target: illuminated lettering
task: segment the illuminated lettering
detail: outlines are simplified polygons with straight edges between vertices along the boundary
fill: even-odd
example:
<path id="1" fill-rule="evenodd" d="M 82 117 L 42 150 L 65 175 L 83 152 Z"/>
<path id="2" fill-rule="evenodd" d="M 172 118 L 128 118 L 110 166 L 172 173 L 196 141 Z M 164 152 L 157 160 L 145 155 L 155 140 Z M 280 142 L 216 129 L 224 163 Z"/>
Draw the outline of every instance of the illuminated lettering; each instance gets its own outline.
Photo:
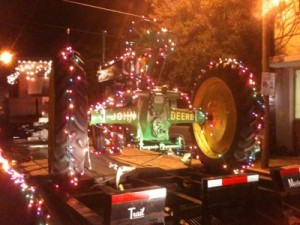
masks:
<path id="1" fill-rule="evenodd" d="M 290 188 L 293 187 L 300 187 L 300 180 L 293 180 L 291 177 L 289 180 L 288 178 L 288 183 Z"/>
<path id="2" fill-rule="evenodd" d="M 177 111 L 178 112 L 174 111 L 171 111 L 170 116 L 170 120 L 183 121 L 194 121 L 195 117 L 194 113 L 183 112 Z"/>
<path id="3" fill-rule="evenodd" d="M 186 117 L 189 117 L 189 115 L 185 113 L 182 113 L 181 116 L 181 120 L 186 120 Z"/>
<path id="4" fill-rule="evenodd" d="M 107 116 L 110 120 L 115 121 L 126 121 L 130 123 L 132 121 L 136 120 L 137 118 L 137 113 L 133 111 L 129 110 L 126 112 L 122 112 L 112 113 L 112 114 Z"/>
<path id="5" fill-rule="evenodd" d="M 118 113 L 117 114 L 117 120 L 122 120 L 124 118 L 122 117 L 126 117 L 120 112 Z"/>
<path id="6" fill-rule="evenodd" d="M 171 111 L 170 119 L 173 120 L 175 119 L 175 112 L 173 111 Z"/>
<path id="7" fill-rule="evenodd" d="M 132 208 L 128 208 L 128 210 L 130 213 L 130 219 L 134 219 L 143 218 L 145 216 L 145 212 L 143 211 L 145 211 L 145 207 L 141 208 L 140 210 L 136 210 L 136 207 L 130 207 Z"/>
<path id="8" fill-rule="evenodd" d="M 114 112 L 114 114 L 110 116 L 111 121 L 112 120 L 116 120 L 116 114 Z"/>

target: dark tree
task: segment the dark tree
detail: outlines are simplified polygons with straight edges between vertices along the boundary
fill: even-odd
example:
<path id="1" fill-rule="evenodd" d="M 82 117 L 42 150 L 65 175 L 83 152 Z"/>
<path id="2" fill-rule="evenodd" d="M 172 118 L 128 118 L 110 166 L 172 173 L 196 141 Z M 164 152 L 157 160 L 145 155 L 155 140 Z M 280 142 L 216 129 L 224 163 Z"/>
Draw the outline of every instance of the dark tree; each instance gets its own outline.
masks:
<path id="1" fill-rule="evenodd" d="M 200 70 L 212 59 L 223 57 L 228 57 L 235 58 L 242 61 L 246 65 L 256 74 L 260 72 L 261 40 L 261 21 L 255 16 L 259 7 L 257 1 L 249 0 L 242 1 L 234 0 L 179 0 L 175 1 L 169 0 L 146 0 L 151 6 L 150 18 L 156 18 L 159 23 L 177 36 L 178 40 L 175 52 L 171 55 L 168 58 L 165 70 L 162 76 L 162 80 L 168 81 L 172 84 L 183 84 L 182 88 L 189 87 Z"/>

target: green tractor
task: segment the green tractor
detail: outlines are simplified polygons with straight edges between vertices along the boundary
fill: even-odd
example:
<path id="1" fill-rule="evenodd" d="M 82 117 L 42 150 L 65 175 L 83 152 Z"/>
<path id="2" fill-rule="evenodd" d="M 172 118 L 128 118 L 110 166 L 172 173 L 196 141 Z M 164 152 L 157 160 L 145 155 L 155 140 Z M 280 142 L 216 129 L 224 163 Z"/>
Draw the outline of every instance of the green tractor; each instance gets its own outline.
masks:
<path id="1" fill-rule="evenodd" d="M 182 97 L 182 93 L 175 90 L 169 90 L 167 86 L 162 86 L 144 90 L 136 90 L 133 96 L 122 107 L 118 106 L 110 107 L 104 107 L 99 110 L 95 110 L 91 112 L 90 125 L 105 124 L 121 124 L 129 126 L 132 133 L 135 138 L 135 142 L 140 149 L 157 150 L 184 149 L 184 140 L 181 136 L 177 136 L 173 141 L 169 131 L 171 126 L 177 124 L 193 124 L 191 123 L 205 124 L 206 116 L 200 109 L 178 108 L 178 102 Z M 102 147 L 100 142 L 95 141 L 96 146 L 98 149 Z"/>
<path id="2" fill-rule="evenodd" d="M 206 168 L 219 172 L 231 172 L 233 168 L 242 168 L 239 166 L 251 164 L 260 148 L 260 133 L 264 111 L 264 104 L 261 96 L 256 87 L 253 74 L 238 61 L 231 59 L 220 59 L 211 63 L 196 77 L 194 86 L 189 94 L 165 85 L 156 85 L 154 81 L 160 74 L 168 54 L 171 54 L 175 46 L 172 35 L 162 29 L 155 32 L 144 32 L 136 42 L 129 42 L 122 56 L 102 65 L 98 72 L 98 80 L 103 94 L 99 97 L 100 102 L 91 107 L 88 116 L 87 79 L 78 53 L 68 46 L 61 54 L 56 69 L 56 75 L 52 82 L 55 89 L 55 98 L 52 102 L 55 116 L 51 117 L 53 128 L 49 138 L 55 140 L 49 148 L 50 170 L 55 174 L 76 174 L 84 172 L 84 165 L 85 155 L 89 148 L 88 126 L 90 128 L 93 145 L 96 152 L 112 151 L 112 153 L 121 152 L 124 147 L 131 144 L 138 148 L 169 153 L 182 154 L 187 153 L 193 157 L 199 158 Z"/>
<path id="3" fill-rule="evenodd" d="M 96 152 L 109 150 L 119 151 L 130 142 L 140 149 L 154 150 L 165 152 L 172 151 L 176 153 L 190 153 L 195 157 L 199 157 L 201 161 L 207 168 L 218 171 L 225 168 L 236 168 L 237 166 L 251 163 L 260 148 L 259 132 L 262 127 L 262 117 L 264 113 L 264 106 L 262 98 L 255 86 L 253 74 L 240 63 L 232 59 L 220 59 L 216 62 L 212 62 L 197 78 L 191 94 L 184 93 L 176 89 L 171 89 L 166 85 L 156 86 L 152 79 L 161 72 L 157 69 L 157 63 L 160 59 L 162 70 L 167 55 L 171 53 L 175 45 L 169 33 L 162 29 L 156 32 L 145 32 L 137 42 L 131 42 L 122 56 L 108 63 L 101 66 L 98 72 L 98 79 L 103 90 L 102 102 L 95 105 L 90 111 L 90 125 L 92 125 L 92 138 Z"/>

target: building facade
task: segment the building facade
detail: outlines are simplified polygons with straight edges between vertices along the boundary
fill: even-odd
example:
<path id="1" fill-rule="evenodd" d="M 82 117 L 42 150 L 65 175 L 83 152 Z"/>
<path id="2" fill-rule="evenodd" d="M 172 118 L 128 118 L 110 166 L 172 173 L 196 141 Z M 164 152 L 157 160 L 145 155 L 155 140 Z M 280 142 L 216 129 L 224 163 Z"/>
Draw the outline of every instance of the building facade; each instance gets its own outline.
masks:
<path id="1" fill-rule="evenodd" d="M 269 65 L 275 71 L 275 88 L 274 105 L 270 107 L 274 109 L 274 121 L 276 149 L 280 154 L 295 155 L 300 156 L 300 5 L 299 0 L 273 0 L 276 4 L 272 11 L 270 21 L 274 26 L 273 32 L 274 52 L 269 61 Z"/>

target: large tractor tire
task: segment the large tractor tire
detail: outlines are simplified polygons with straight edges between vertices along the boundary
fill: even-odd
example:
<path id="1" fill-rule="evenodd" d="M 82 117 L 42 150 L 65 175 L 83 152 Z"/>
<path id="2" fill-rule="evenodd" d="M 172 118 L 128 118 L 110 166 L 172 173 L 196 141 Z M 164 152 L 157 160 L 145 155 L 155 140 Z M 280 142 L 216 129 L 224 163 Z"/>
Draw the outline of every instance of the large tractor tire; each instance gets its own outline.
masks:
<path id="1" fill-rule="evenodd" d="M 54 142 L 53 152 L 51 154 L 51 171 L 53 174 L 68 175 L 74 175 L 82 173 L 84 170 L 84 163 L 86 151 L 87 151 L 89 146 L 88 139 L 88 118 L 87 81 L 85 72 L 80 65 L 81 61 L 76 53 L 69 48 L 66 52 L 63 59 L 57 62 L 55 73 L 55 111 Z"/>
<path id="2" fill-rule="evenodd" d="M 202 162 L 208 169 L 219 172 L 221 170 L 235 168 L 247 162 L 253 156 L 253 152 L 257 150 L 259 143 L 257 139 L 257 135 L 261 127 L 262 118 L 264 111 L 263 101 L 255 86 L 252 75 L 243 65 L 234 60 L 220 60 L 216 63 L 211 63 L 206 71 L 200 75 L 195 83 L 195 90 L 193 94 L 193 107 L 200 108 L 207 114 L 207 122 L 203 125 L 196 123 L 192 125 L 195 140 L 199 148 L 199 155 Z"/>

